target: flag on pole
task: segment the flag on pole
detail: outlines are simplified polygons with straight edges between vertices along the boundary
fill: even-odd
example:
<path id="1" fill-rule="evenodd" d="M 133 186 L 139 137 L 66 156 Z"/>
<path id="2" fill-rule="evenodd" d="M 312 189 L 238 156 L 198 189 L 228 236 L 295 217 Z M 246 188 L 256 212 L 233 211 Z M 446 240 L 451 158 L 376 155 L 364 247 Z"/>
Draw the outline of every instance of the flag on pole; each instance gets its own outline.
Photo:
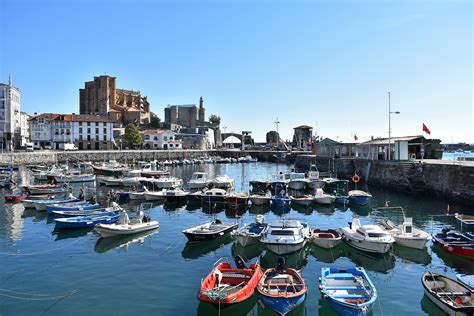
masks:
<path id="1" fill-rule="evenodd" d="M 422 127 L 422 131 L 427 133 L 429 136 L 431 132 L 429 128 L 428 130 L 428 127 L 423 123 Z"/>
<path id="2" fill-rule="evenodd" d="M 354 140 L 357 141 L 358 139 L 357 135 L 355 133 L 354 135 Z"/>

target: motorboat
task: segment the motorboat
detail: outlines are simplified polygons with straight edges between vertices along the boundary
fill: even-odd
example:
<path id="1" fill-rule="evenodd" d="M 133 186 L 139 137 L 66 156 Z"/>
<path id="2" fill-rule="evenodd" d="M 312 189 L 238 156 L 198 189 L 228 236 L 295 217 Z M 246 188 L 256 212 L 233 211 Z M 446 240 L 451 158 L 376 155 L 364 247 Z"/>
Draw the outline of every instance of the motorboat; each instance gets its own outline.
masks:
<path id="1" fill-rule="evenodd" d="M 20 192 L 15 194 L 9 195 L 4 195 L 5 203 L 14 203 L 19 202 L 22 200 L 27 198 L 28 196 L 28 194 L 24 192 Z"/>
<path id="2" fill-rule="evenodd" d="M 272 194 L 277 195 L 282 195 L 286 194 L 287 190 L 287 186 L 289 181 L 286 175 L 282 173 L 277 173 L 279 174 L 273 174 L 272 177 L 270 184 L 270 187 Z"/>
<path id="3" fill-rule="evenodd" d="M 249 183 L 252 188 L 251 192 L 254 193 L 263 193 L 268 191 L 269 189 L 270 191 L 270 181 L 268 180 L 251 180 L 253 181 L 249 181 Z"/>
<path id="4" fill-rule="evenodd" d="M 164 193 L 165 200 L 168 202 L 175 202 L 183 200 L 185 200 L 189 194 L 190 193 L 179 188 L 174 188 L 172 189 L 165 189 L 163 195 Z"/>
<path id="5" fill-rule="evenodd" d="M 375 253 L 385 253 L 389 251 L 395 240 L 391 234 L 385 231 L 379 225 L 361 225 L 360 221 L 358 217 L 354 217 L 349 224 L 349 227 L 345 227 L 339 228 L 343 238 L 350 246 L 363 251 Z"/>
<path id="6" fill-rule="evenodd" d="M 361 190 L 350 190 L 347 195 L 350 203 L 356 204 L 357 205 L 364 206 L 369 204 L 372 197 L 373 196 L 369 193 Z"/>
<path id="7" fill-rule="evenodd" d="M 291 172 L 289 175 L 288 188 L 292 190 L 300 191 L 306 189 L 310 181 L 306 178 L 305 173 L 301 173 Z"/>
<path id="8" fill-rule="evenodd" d="M 267 249 L 279 255 L 295 252 L 303 248 L 306 243 L 309 232 L 309 228 L 307 224 L 298 220 L 282 219 L 276 220 L 269 223 L 267 228 L 261 238 L 261 243 L 265 245 Z"/>
<path id="9" fill-rule="evenodd" d="M 245 155 L 247 156 L 238 158 L 238 162 L 243 163 L 257 162 L 258 161 L 257 157 L 254 158 L 250 155 Z"/>
<path id="10" fill-rule="evenodd" d="M 243 206 L 248 204 L 249 194 L 246 192 L 234 192 L 227 194 L 225 197 L 225 202 L 230 206 Z"/>
<path id="11" fill-rule="evenodd" d="M 308 175 L 307 179 L 308 181 L 307 188 L 312 189 L 310 190 L 315 190 L 319 188 L 324 188 L 325 184 L 325 182 L 321 179 L 319 178 L 320 174 L 318 170 L 311 170 L 313 171 L 308 171 Z"/>
<path id="12" fill-rule="evenodd" d="M 243 247 L 255 244 L 259 242 L 265 229 L 267 228 L 267 225 L 264 221 L 264 215 L 258 214 L 255 218 L 255 223 L 248 223 L 238 229 L 231 232 L 231 236 Z"/>
<path id="13" fill-rule="evenodd" d="M 63 204 L 81 201 L 73 196 L 72 198 L 48 200 L 29 200 L 30 201 L 32 201 L 32 207 L 33 207 L 38 211 L 47 211 L 47 207 L 52 204 Z M 24 203 L 28 201 L 28 200 L 27 200 L 26 199 L 21 202 Z"/>
<path id="14" fill-rule="evenodd" d="M 299 196 L 290 196 L 291 203 L 293 203 L 297 205 L 308 206 L 312 204 L 315 196 L 308 194 L 305 195 Z"/>
<path id="15" fill-rule="evenodd" d="M 159 222 L 151 220 L 150 218 L 144 215 L 143 211 L 140 211 L 138 217 L 134 219 L 129 219 L 128 214 L 123 210 L 122 210 L 118 221 L 110 224 L 106 223 L 100 223 L 95 226 L 94 230 L 100 234 L 104 238 L 116 236 L 129 235 L 143 232 L 159 228 Z"/>
<path id="16" fill-rule="evenodd" d="M 323 297 L 336 312 L 340 315 L 369 315 L 377 298 L 377 291 L 366 272 L 362 267 L 358 267 L 346 269 L 340 269 L 323 267 L 321 271 L 320 283 L 319 287 Z"/>
<path id="17" fill-rule="evenodd" d="M 214 188 L 226 189 L 230 189 L 234 187 L 235 185 L 235 180 L 226 175 L 219 175 L 212 180 L 211 185 Z"/>
<path id="18" fill-rule="evenodd" d="M 336 198 L 334 195 L 328 194 L 324 192 L 322 188 L 317 188 L 314 197 L 314 202 L 318 204 L 327 205 L 329 205 L 335 202 Z"/>
<path id="19" fill-rule="evenodd" d="M 198 296 L 201 301 L 207 302 L 213 304 L 224 305 L 240 303 L 252 296 L 262 275 L 261 265 L 257 263 L 251 264 L 247 267 L 242 257 L 236 255 L 235 260 L 236 267 L 232 267 L 231 263 L 227 260 L 219 259 L 212 270 L 202 281 Z"/>
<path id="20" fill-rule="evenodd" d="M 149 190 L 145 191 L 143 195 L 147 201 L 158 201 L 163 200 L 165 199 L 166 191 L 167 190 L 153 191 L 147 191 Z"/>
<path id="21" fill-rule="evenodd" d="M 175 177 L 169 176 L 165 176 L 167 177 L 154 178 L 150 178 L 146 180 L 142 180 L 141 183 L 144 184 L 150 189 L 150 186 L 155 189 L 170 189 L 181 186 L 183 182 L 183 180 Z"/>
<path id="22" fill-rule="evenodd" d="M 92 182 L 96 180 L 96 175 L 94 174 L 61 174 L 59 175 L 55 175 L 51 176 L 52 180 L 52 182 L 57 183 L 77 183 L 88 182 Z"/>
<path id="23" fill-rule="evenodd" d="M 348 180 L 342 180 L 337 178 L 331 177 L 326 177 L 321 180 L 324 182 L 324 191 L 330 194 L 333 194 L 334 192 L 339 193 L 343 193 L 347 192 L 347 190 L 349 182 Z"/>
<path id="24" fill-rule="evenodd" d="M 253 205 L 259 206 L 267 204 L 269 204 L 271 200 L 271 194 L 268 190 L 267 193 L 252 193 L 249 197 L 250 200 Z"/>
<path id="25" fill-rule="evenodd" d="M 431 240 L 431 235 L 424 231 L 413 227 L 412 218 L 404 218 L 404 222 L 400 225 L 396 225 L 391 221 L 387 219 L 377 222 L 377 224 L 384 230 L 390 233 L 394 238 L 396 243 L 403 246 L 418 249 L 423 249 L 428 241 Z"/>
<path id="26" fill-rule="evenodd" d="M 296 269 L 288 268 L 283 268 L 285 258 L 281 257 L 278 260 L 278 264 L 277 268 L 271 268 L 266 270 L 259 281 L 257 288 L 259 298 L 263 305 L 281 315 L 286 315 L 304 302 L 306 296 L 307 288 L 306 284 L 300 273 Z"/>
<path id="27" fill-rule="evenodd" d="M 145 193 L 149 191 L 143 186 L 142 186 L 138 188 L 139 189 L 132 187 L 132 191 L 128 191 L 128 194 L 129 200 L 141 200 L 145 199 Z"/>
<path id="28" fill-rule="evenodd" d="M 331 249 L 335 247 L 340 243 L 342 239 L 341 235 L 338 231 L 331 229 L 326 230 L 316 229 L 311 229 L 310 234 L 309 240 L 313 243 L 320 247 L 327 249 Z"/>
<path id="29" fill-rule="evenodd" d="M 474 296 L 472 291 L 466 286 L 460 282 L 443 275 L 435 272 L 428 271 L 423 274 L 421 280 L 425 295 L 436 305 L 449 315 L 459 316 L 460 315 L 474 315 Z"/>
<path id="30" fill-rule="evenodd" d="M 87 210 L 76 210 L 72 211 L 58 210 L 53 210 L 51 214 L 55 217 L 71 217 L 86 216 L 105 215 L 109 215 L 114 212 L 118 209 L 114 207 L 110 207 L 108 208 L 99 208 Z"/>
<path id="31" fill-rule="evenodd" d="M 183 232 L 188 239 L 189 242 L 197 242 L 202 241 L 211 240 L 229 233 L 238 227 L 239 223 L 225 223 L 218 219 L 216 220 L 185 229 Z"/>
<path id="32" fill-rule="evenodd" d="M 223 189 L 217 188 L 213 188 L 203 192 L 201 195 L 202 201 L 204 203 L 208 203 L 225 202 L 225 198 L 227 195 L 227 191 Z"/>
<path id="33" fill-rule="evenodd" d="M 207 173 L 203 172 L 194 172 L 191 178 L 188 182 L 186 187 L 190 190 L 197 190 L 206 188 L 210 186 L 211 182 L 212 181 L 208 178 Z"/>

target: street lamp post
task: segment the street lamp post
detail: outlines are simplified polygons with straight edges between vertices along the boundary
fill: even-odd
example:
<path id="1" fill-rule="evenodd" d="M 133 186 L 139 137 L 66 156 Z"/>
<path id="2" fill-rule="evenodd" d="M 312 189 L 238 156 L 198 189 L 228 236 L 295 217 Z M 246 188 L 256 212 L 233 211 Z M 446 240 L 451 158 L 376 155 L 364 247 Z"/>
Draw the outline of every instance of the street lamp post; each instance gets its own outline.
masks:
<path id="1" fill-rule="evenodd" d="M 276 124 L 277 140 L 277 151 L 279 148 L 279 133 L 278 126 L 280 122 L 279 121 L 277 116 L 275 123 L 274 121 L 275 125 Z"/>
<path id="2" fill-rule="evenodd" d="M 388 152 L 388 160 L 391 160 L 391 114 L 400 114 L 400 112 L 398 111 L 391 111 L 391 94 L 392 93 L 388 92 L 389 104 L 389 135 Z"/>

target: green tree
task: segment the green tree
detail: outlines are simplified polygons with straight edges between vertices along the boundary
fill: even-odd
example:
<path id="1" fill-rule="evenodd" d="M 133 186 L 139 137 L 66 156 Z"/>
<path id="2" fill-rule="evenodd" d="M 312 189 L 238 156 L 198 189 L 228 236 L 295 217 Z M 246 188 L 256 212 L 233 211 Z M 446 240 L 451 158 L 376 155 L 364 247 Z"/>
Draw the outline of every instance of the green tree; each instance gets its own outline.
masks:
<path id="1" fill-rule="evenodd" d="M 142 145 L 143 139 L 138 128 L 135 124 L 128 124 L 125 130 L 124 139 L 127 144 L 132 148 L 134 148 L 138 145 Z"/>
<path id="2" fill-rule="evenodd" d="M 159 129 L 161 125 L 161 121 L 160 119 L 156 114 L 152 113 L 151 112 L 150 123 L 150 127 Z"/>
<path id="3" fill-rule="evenodd" d="M 220 116 L 218 116 L 213 114 L 209 117 L 209 121 L 212 122 L 210 123 L 217 126 L 220 125 L 221 120 Z"/>

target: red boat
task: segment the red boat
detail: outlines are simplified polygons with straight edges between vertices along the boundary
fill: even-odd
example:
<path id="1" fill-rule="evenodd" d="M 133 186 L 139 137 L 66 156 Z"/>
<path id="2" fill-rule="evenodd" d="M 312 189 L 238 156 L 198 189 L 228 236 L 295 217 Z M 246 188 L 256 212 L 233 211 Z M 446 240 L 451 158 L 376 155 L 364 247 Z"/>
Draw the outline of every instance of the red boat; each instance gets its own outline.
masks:
<path id="1" fill-rule="evenodd" d="M 207 276 L 203 281 L 198 295 L 199 299 L 206 302 L 216 304 L 229 304 L 241 302 L 253 295 L 255 289 L 262 275 L 262 271 L 259 263 L 251 264 L 248 268 L 245 264 L 244 260 L 239 256 L 235 257 L 236 269 L 231 266 L 230 262 L 226 261 L 220 262 Z"/>
<path id="2" fill-rule="evenodd" d="M 232 193 L 228 194 L 225 198 L 225 202 L 229 205 L 232 206 L 236 206 L 247 205 L 248 203 L 249 194 L 245 192 L 235 192 L 237 193 Z"/>
<path id="3" fill-rule="evenodd" d="M 13 203 L 18 202 L 28 197 L 28 194 L 26 193 L 21 193 L 21 194 L 5 196 L 5 202 L 8 203 Z"/>
<path id="4" fill-rule="evenodd" d="M 467 243 L 461 244 L 463 243 L 457 244 L 453 243 L 443 244 L 440 245 L 443 249 L 446 252 L 465 257 L 469 258 L 474 261 L 474 242 L 469 242 L 471 243 Z"/>
<path id="5" fill-rule="evenodd" d="M 440 246 L 443 250 L 449 253 L 469 258 L 474 260 L 474 239 L 471 233 L 467 233 L 463 234 L 455 232 L 450 232 L 448 228 L 443 228 L 442 232 L 437 234 L 433 235 L 433 243 Z"/>

